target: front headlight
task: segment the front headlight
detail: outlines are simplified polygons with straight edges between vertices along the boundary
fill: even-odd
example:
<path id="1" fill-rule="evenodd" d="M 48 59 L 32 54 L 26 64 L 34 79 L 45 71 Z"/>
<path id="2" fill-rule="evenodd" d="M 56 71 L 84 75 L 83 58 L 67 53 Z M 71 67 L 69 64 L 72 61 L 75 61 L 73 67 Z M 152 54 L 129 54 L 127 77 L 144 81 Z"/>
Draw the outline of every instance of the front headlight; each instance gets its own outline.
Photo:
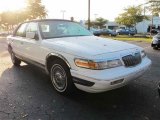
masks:
<path id="1" fill-rule="evenodd" d="M 143 59 L 146 55 L 145 51 L 143 49 L 141 52 L 141 56 Z"/>
<path id="2" fill-rule="evenodd" d="M 100 61 L 96 62 L 92 60 L 81 59 L 77 58 L 79 59 L 75 59 L 75 62 L 76 66 L 85 68 L 99 70 L 111 68 L 122 66 L 122 64 L 120 60 L 118 59 L 113 60 L 103 61 L 104 62 Z"/>

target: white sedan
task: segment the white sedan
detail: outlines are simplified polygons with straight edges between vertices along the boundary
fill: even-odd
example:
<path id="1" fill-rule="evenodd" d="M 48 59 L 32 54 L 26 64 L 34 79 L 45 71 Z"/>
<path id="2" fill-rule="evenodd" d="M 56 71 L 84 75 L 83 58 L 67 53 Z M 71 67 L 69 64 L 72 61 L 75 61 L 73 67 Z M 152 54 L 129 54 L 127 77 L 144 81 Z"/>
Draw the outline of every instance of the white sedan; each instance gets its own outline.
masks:
<path id="1" fill-rule="evenodd" d="M 95 93 L 102 92 L 110 90 L 121 87 L 125 85 L 130 81 L 136 79 L 142 75 L 151 65 L 151 61 L 146 55 L 145 51 L 140 47 L 130 44 L 110 39 L 107 39 L 93 36 L 90 32 L 80 25 L 78 23 L 65 20 L 56 20 L 49 19 L 45 20 L 38 20 L 28 21 L 23 23 L 19 25 L 12 35 L 8 37 L 8 49 L 11 56 L 12 61 L 15 66 L 19 66 L 22 61 L 33 64 L 45 70 L 50 75 L 52 83 L 56 91 L 60 93 L 67 94 L 73 91 L 75 87 L 81 90 L 88 92 Z"/>

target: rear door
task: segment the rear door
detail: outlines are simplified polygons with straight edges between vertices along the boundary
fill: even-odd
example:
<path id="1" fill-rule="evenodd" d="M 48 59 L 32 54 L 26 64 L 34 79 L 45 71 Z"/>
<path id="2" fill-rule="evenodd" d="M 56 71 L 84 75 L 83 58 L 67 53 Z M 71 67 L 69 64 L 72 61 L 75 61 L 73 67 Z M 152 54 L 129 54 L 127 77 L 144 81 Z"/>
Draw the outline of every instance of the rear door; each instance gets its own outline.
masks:
<path id="1" fill-rule="evenodd" d="M 23 46 L 23 41 L 26 39 L 25 36 L 26 38 L 25 34 L 26 36 L 25 32 L 27 25 L 27 23 L 22 23 L 24 24 L 21 24 L 15 32 L 13 36 L 9 38 L 9 41 L 11 41 L 11 45 L 14 53 L 19 56 L 23 56 L 25 54 L 24 51 L 25 48 Z"/>

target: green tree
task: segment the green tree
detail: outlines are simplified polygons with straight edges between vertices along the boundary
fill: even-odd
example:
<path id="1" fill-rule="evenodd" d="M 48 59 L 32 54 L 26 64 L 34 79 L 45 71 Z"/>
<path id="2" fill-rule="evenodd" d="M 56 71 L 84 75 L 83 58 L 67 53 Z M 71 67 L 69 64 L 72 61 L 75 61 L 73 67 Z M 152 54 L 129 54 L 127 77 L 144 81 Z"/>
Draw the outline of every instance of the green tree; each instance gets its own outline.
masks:
<path id="1" fill-rule="evenodd" d="M 47 11 L 46 11 L 44 6 L 41 4 L 41 0 L 26 0 L 29 2 L 27 2 L 28 4 L 25 9 L 24 9 L 17 11 L 7 11 L 0 13 L 0 27 L 6 30 L 11 30 L 18 24 L 27 20 L 35 19 L 39 18 L 40 19 L 45 18 L 47 15 Z"/>
<path id="2" fill-rule="evenodd" d="M 16 17 L 15 18 L 16 14 L 14 12 L 10 11 L 6 11 L 2 13 L 1 14 L 1 26 L 2 26 L 6 29 L 12 29 L 15 24 L 17 24 Z"/>
<path id="3" fill-rule="evenodd" d="M 90 22 L 90 26 L 92 27 L 99 28 L 103 28 L 104 26 L 104 25 L 109 21 L 101 17 L 99 18 L 95 19 L 97 20 L 91 21 Z M 84 24 L 88 25 L 88 21 Z"/>
<path id="4" fill-rule="evenodd" d="M 148 0 L 146 1 L 150 3 L 149 10 L 149 12 L 150 10 L 152 14 L 156 16 L 159 16 L 160 12 L 160 0 Z"/>
<path id="5" fill-rule="evenodd" d="M 129 6 L 131 7 L 129 7 L 123 10 L 125 11 L 119 15 L 115 20 L 116 22 L 122 25 L 126 25 L 128 27 L 133 27 L 134 26 L 139 22 L 143 21 L 143 19 L 149 19 L 143 15 L 142 16 L 142 11 L 141 7 Z"/>
<path id="6" fill-rule="evenodd" d="M 104 26 L 104 25 L 109 21 L 101 17 L 98 18 L 94 21 L 93 22 L 94 25 L 98 27 L 103 28 Z"/>
<path id="7" fill-rule="evenodd" d="M 16 15 L 15 14 L 16 22 L 18 24 L 27 20 L 28 18 L 28 12 L 27 14 L 26 9 L 24 9 L 20 11 L 14 11 L 14 12 Z"/>
<path id="8" fill-rule="evenodd" d="M 28 16 L 29 21 L 30 20 L 33 19 L 37 19 L 37 18 L 41 19 L 46 17 L 47 16 L 47 12 L 44 5 L 41 4 L 41 0 L 27 0 L 27 5 L 26 12 Z"/>
<path id="9" fill-rule="evenodd" d="M 95 21 L 90 21 L 90 27 L 97 27 L 95 25 Z M 88 25 L 88 21 L 87 22 L 86 20 L 85 25 Z"/>
<path id="10" fill-rule="evenodd" d="M 25 14 L 25 11 L 6 11 L 0 14 L 1 21 L 0 19 L 1 28 L 2 27 L 6 29 L 10 29 L 10 30 L 14 28 L 14 26 L 20 23 L 21 22 L 25 21 L 27 17 Z"/>

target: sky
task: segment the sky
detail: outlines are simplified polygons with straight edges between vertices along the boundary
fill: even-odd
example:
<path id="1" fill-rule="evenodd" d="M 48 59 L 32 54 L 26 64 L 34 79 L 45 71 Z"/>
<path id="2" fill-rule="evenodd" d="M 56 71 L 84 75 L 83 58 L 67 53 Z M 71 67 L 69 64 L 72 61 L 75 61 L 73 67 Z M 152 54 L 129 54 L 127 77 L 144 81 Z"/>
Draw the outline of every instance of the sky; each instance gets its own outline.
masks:
<path id="1" fill-rule="evenodd" d="M 42 0 L 42 4 L 45 5 L 46 8 L 48 12 L 48 18 L 62 19 L 62 11 L 65 11 L 64 16 L 65 19 L 70 19 L 70 17 L 74 17 L 75 20 L 86 20 L 88 15 L 88 0 Z M 111 21 L 115 21 L 114 20 L 118 15 L 124 11 L 122 10 L 128 6 L 136 5 L 135 6 L 140 4 L 145 3 L 146 0 L 90 0 L 91 2 L 91 19 L 93 20 L 98 17 L 102 17 Z M 24 8 L 26 4 L 25 0 L 0 0 L 0 12 L 8 10 L 17 10 L 22 9 Z"/>

